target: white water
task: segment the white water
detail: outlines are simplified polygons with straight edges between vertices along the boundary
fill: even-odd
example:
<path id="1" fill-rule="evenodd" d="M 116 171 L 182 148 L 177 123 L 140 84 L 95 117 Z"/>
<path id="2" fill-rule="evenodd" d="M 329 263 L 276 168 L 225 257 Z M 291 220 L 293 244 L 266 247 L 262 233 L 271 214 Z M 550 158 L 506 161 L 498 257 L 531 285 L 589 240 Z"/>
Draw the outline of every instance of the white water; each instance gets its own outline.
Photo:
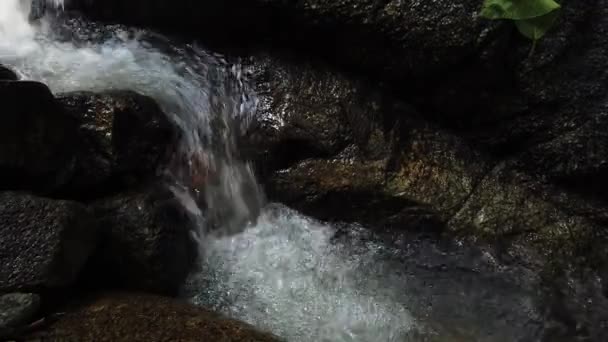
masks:
<path id="1" fill-rule="evenodd" d="M 354 256 L 347 247 L 332 246 L 329 241 L 332 229 L 318 225 L 290 211 L 275 213 L 265 212 L 258 224 L 233 237 L 202 238 L 203 257 L 215 267 L 207 271 L 214 275 L 206 290 L 195 299 L 294 341 L 326 340 L 331 341 L 395 341 L 411 325 L 411 318 L 404 308 L 389 297 L 375 294 L 376 289 L 360 288 L 362 262 L 373 262 L 374 248 Z M 171 54 L 160 52 L 144 40 L 145 33 L 116 27 L 109 28 L 111 34 L 104 41 L 78 42 L 53 40 L 48 24 L 43 22 L 36 29 L 27 22 L 27 10 L 19 0 L 0 0 L 0 62 L 13 68 L 25 79 L 39 80 L 47 84 L 55 93 L 82 90 L 131 89 L 155 98 L 186 133 L 185 148 L 191 153 L 204 153 L 212 134 L 209 123 L 212 115 L 225 118 L 245 116 L 255 111 L 255 98 L 246 99 L 244 85 L 239 81 L 239 67 L 226 68 L 222 61 L 194 47 L 174 47 Z M 245 165 L 235 167 L 231 154 L 230 135 L 222 138 L 230 143 L 220 148 L 223 177 L 215 192 L 207 194 L 207 200 L 226 201 L 231 213 L 249 210 L 243 191 L 240 180 L 252 176 Z M 237 299 L 231 305 L 224 307 L 213 301 Z M 178 192 L 193 211 L 198 211 L 183 192 Z"/>
<path id="2" fill-rule="evenodd" d="M 412 325 L 412 317 L 399 300 L 403 279 L 391 279 L 378 264 L 386 249 L 378 243 L 350 240 L 345 243 L 332 242 L 336 230 L 281 206 L 270 206 L 255 225 L 239 235 L 208 240 L 203 245 L 204 272 L 195 277 L 191 286 L 207 288 L 205 292 L 194 295 L 195 301 L 277 333 L 291 341 L 402 341 Z"/>
<path id="3" fill-rule="evenodd" d="M 469 285 L 481 280 L 467 280 L 462 284 L 453 283 L 440 274 L 431 276 L 404 274 L 403 264 L 387 262 L 387 257 L 400 256 L 402 263 L 410 257 L 403 252 L 391 249 L 378 242 L 357 238 L 358 227 L 349 227 L 355 235 L 346 241 L 332 239 L 337 228 L 319 223 L 283 207 L 270 206 L 264 210 L 256 225 L 251 223 L 245 231 L 228 236 L 207 235 L 203 226 L 199 235 L 203 269 L 193 277 L 188 287 L 188 295 L 197 303 L 210 307 L 269 330 L 291 341 L 411 341 L 410 332 L 430 323 L 444 327 L 430 330 L 452 330 L 462 324 L 465 330 L 488 329 L 504 332 L 479 341 L 513 341 L 523 328 L 511 322 L 504 327 L 500 320 L 514 315 L 511 308 L 495 308 L 496 299 L 510 294 L 479 291 Z M 69 28 L 76 38 L 65 39 L 51 30 L 49 23 L 44 21 L 34 27 L 27 22 L 27 9 L 20 0 L 0 0 L 0 63 L 12 67 L 25 79 L 39 80 L 49 85 L 55 93 L 80 90 L 130 89 L 155 98 L 184 132 L 182 151 L 187 162 L 193 156 L 202 156 L 219 175 L 219 182 L 205 193 L 206 200 L 217 212 L 206 212 L 208 216 L 218 216 L 225 229 L 238 225 L 257 211 L 262 201 L 250 168 L 234 158 L 234 130 L 213 131 L 210 119 L 217 118 L 229 129 L 233 118 L 246 119 L 255 112 L 256 101 L 242 78 L 242 70 L 195 46 L 175 45 L 148 32 L 112 26 L 72 24 Z M 175 191 L 192 211 L 200 213 L 193 200 L 177 184 Z M 489 305 L 469 306 L 468 297 L 478 296 Z M 445 323 L 433 322 L 434 317 L 450 316 Z M 221 144 L 212 143 L 214 133 L 221 138 Z M 182 171 L 187 173 L 190 167 L 186 162 Z M 411 311 L 417 311 L 416 320 L 412 317 Z M 500 319 L 489 321 L 492 314 Z M 476 324 L 478 315 L 483 324 Z M 62 1 L 52 0 L 60 7 Z"/>

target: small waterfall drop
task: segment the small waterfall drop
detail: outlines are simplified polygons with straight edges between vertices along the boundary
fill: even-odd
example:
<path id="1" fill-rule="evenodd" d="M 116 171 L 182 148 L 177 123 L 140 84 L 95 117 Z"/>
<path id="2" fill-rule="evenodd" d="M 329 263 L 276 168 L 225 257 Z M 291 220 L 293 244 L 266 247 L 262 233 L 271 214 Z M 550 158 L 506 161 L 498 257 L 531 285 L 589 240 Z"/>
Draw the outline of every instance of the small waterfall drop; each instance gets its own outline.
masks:
<path id="1" fill-rule="evenodd" d="M 184 293 L 192 301 L 276 333 L 292 342 L 325 341 L 335 342 L 472 340 L 469 336 L 481 336 L 480 341 L 519 341 L 529 322 L 516 311 L 532 300 L 488 275 L 457 271 L 464 267 L 474 268 L 466 258 L 457 259 L 433 246 L 417 245 L 408 239 L 398 248 L 390 248 L 356 225 L 348 226 L 344 238 L 335 238 L 339 228 L 313 220 L 280 205 L 264 205 L 264 197 L 248 164 L 240 160 L 236 146 L 239 124 L 255 113 L 257 104 L 256 96 L 248 86 L 243 67 L 227 63 L 222 56 L 208 52 L 196 44 L 177 44 L 153 32 L 116 25 L 104 25 L 71 18 L 42 18 L 32 25 L 29 21 L 30 0 L 0 0 L 0 63 L 14 69 L 22 78 L 44 82 L 55 93 L 75 91 L 133 90 L 154 98 L 183 132 L 183 139 L 166 171 L 173 190 L 187 208 L 201 219 L 198 236 L 201 249 L 202 269 L 194 273 Z M 410 338 L 412 332 L 420 327 L 429 330 L 429 339 Z M 45 4 L 62 9 L 63 0 L 46 0 Z M 449 273 L 442 266 L 456 264 Z M 495 305 L 502 301 L 511 305 Z M 207 206 L 200 210 L 201 201 Z"/>
<path id="2" fill-rule="evenodd" d="M 218 233 L 228 233 L 241 230 L 258 216 L 264 200 L 262 192 L 256 182 L 251 167 L 237 158 L 235 137 L 240 123 L 255 112 L 256 100 L 243 81 L 241 66 L 228 65 L 223 59 L 210 54 L 196 45 L 174 46 L 163 37 L 140 30 L 117 26 L 98 26 L 84 27 L 68 21 L 62 30 L 71 34 L 67 39 L 51 29 L 48 21 L 44 18 L 34 26 L 28 22 L 30 0 L 1 0 L 0 5 L 0 62 L 15 68 L 24 79 L 37 80 L 47 84 L 56 93 L 83 90 L 97 91 L 113 89 L 131 89 L 154 98 L 182 130 L 182 144 L 176 149 L 174 159 L 165 172 L 176 182 L 171 189 L 182 198 L 201 197 L 195 202 L 207 204 L 204 223 L 199 234 L 205 234 L 212 230 Z M 63 0 L 39 0 L 59 9 L 63 8 Z M 82 38 L 77 42 L 71 41 L 74 31 Z M 163 53 L 152 45 L 162 43 Z"/>

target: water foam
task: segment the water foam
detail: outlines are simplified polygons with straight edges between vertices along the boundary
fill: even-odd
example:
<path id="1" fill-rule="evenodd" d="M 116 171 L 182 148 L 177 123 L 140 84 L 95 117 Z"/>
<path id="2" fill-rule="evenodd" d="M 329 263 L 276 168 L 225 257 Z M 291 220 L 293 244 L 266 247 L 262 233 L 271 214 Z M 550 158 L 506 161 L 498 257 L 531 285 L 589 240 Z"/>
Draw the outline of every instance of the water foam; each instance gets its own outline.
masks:
<path id="1" fill-rule="evenodd" d="M 395 252 L 378 243 L 352 237 L 343 241 L 333 239 L 336 229 L 305 217 L 283 207 L 272 207 L 264 211 L 258 222 L 237 234 L 226 236 L 207 235 L 203 228 L 199 236 L 203 268 L 192 279 L 189 296 L 195 301 L 274 332 L 292 341 L 403 341 L 411 330 L 420 325 L 420 318 L 414 323 L 410 311 L 417 310 L 416 317 L 425 317 L 430 302 L 439 310 L 428 317 L 438 318 L 437 326 L 445 320 L 452 329 L 452 318 L 460 324 L 471 322 L 480 327 L 503 333 L 507 339 L 527 329 L 512 322 L 528 322 L 513 313 L 520 307 L 497 307 L 498 298 L 519 293 L 487 287 L 485 291 L 476 291 L 479 281 L 468 274 L 460 284 L 439 273 L 403 276 L 402 269 L 409 258 L 407 254 L 396 264 L 387 263 L 386 256 Z M 184 132 L 183 151 L 186 155 L 185 169 L 190 156 L 209 155 L 208 164 L 217 171 L 219 181 L 205 193 L 207 204 L 216 209 L 219 222 L 241 224 L 262 203 L 251 168 L 234 157 L 234 131 L 211 129 L 211 119 L 218 118 L 223 126 L 230 128 L 232 120 L 245 118 L 255 112 L 256 100 L 241 78 L 242 70 L 237 66 L 229 66 L 221 58 L 193 45 L 175 45 L 148 32 L 126 28 L 74 22 L 64 30 L 73 35 L 66 39 L 43 20 L 34 26 L 29 25 L 26 1 L 0 0 L 0 63 L 13 67 L 23 78 L 45 82 L 55 93 L 85 90 L 130 89 L 155 98 Z M 187 192 L 176 185 L 175 191 L 190 210 L 202 217 L 202 213 Z M 483 325 L 474 320 L 485 301 L 491 304 L 483 310 Z M 485 294 L 478 301 L 467 300 L 476 293 Z M 512 318 L 506 328 L 499 324 L 504 317 Z M 214 133 L 221 143 L 216 147 L 212 142 Z M 492 337 L 483 341 L 504 341 Z M 54 5 L 61 6 L 62 1 L 54 1 Z M 350 231 L 357 232 L 358 227 L 350 227 Z M 428 283 L 441 285 L 435 289 Z"/>
<path id="2" fill-rule="evenodd" d="M 202 245 L 204 270 L 192 280 L 191 288 L 206 290 L 194 296 L 195 302 L 275 332 L 291 341 L 403 341 L 413 323 L 411 316 L 399 299 L 403 294 L 397 291 L 401 285 L 391 280 L 378 265 L 387 250 L 380 244 L 350 239 L 342 243 L 332 240 L 336 230 L 329 226 L 303 216 L 292 210 L 279 206 L 271 206 L 262 216 L 256 225 L 237 235 L 207 240 Z"/>
<path id="3" fill-rule="evenodd" d="M 247 121 L 246 117 L 256 110 L 256 98 L 248 93 L 239 65 L 229 65 L 219 58 L 194 45 L 175 46 L 162 37 L 144 31 L 118 26 L 80 25 L 76 23 L 63 29 L 71 39 L 64 39 L 49 27 L 49 22 L 42 20 L 34 26 L 28 22 L 29 1 L 0 0 L 0 62 L 14 68 L 22 78 L 40 81 L 48 85 L 53 92 L 120 90 L 125 89 L 133 90 L 156 99 L 164 110 L 183 131 L 183 142 L 174 164 L 186 170 L 170 170 L 176 179 L 183 178 L 176 173 L 189 175 L 197 165 L 211 169 L 217 180 L 217 185 L 208 187 L 204 194 L 209 207 L 209 214 L 235 229 L 256 216 L 263 201 L 263 195 L 255 180 L 251 167 L 235 158 L 235 133 L 239 121 Z M 64 2 L 56 0 L 52 4 L 61 8 Z M 72 40 L 74 34 L 79 36 L 77 43 Z M 214 135 L 221 137 L 213 140 Z M 212 120 L 216 124 L 211 128 Z"/>

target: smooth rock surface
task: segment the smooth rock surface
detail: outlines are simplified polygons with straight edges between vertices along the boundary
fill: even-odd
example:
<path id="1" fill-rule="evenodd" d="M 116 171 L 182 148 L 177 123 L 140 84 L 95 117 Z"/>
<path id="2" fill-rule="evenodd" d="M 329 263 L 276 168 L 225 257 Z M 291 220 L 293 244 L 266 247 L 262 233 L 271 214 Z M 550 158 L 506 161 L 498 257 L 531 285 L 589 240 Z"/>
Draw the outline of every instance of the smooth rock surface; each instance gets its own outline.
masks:
<path id="1" fill-rule="evenodd" d="M 66 309 L 66 315 L 40 332 L 33 333 L 26 338 L 33 340 L 41 339 L 45 341 L 119 341 L 140 342 L 157 341 L 185 341 L 198 342 L 202 341 L 227 342 L 264 342 L 279 341 L 279 339 L 269 334 L 257 331 L 247 324 L 226 318 L 198 307 L 172 299 L 142 294 L 127 294 L 119 293 L 99 295 L 89 300 L 84 301 Z"/>
<path id="2" fill-rule="evenodd" d="M 74 202 L 48 199 L 22 193 L 4 192 L 0 194 L 0 239 L 2 243 L 0 254 L 0 292 L 25 291 L 33 291 L 45 289 L 55 289 L 68 286 L 75 280 L 93 249 L 97 240 L 96 229 L 86 208 L 82 205 Z"/>

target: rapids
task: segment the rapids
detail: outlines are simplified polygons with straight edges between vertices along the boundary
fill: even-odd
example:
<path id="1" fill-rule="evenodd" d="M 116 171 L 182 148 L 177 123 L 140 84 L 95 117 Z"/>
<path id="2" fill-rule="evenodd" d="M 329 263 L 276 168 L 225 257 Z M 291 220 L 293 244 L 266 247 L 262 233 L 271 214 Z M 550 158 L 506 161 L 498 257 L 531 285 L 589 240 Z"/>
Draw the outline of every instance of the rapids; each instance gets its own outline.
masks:
<path id="1" fill-rule="evenodd" d="M 49 15 L 34 24 L 28 22 L 28 0 L 0 0 L 0 62 L 16 70 L 22 78 L 44 82 L 56 93 L 85 90 L 128 89 L 153 97 L 185 133 L 181 152 L 186 158 L 203 155 L 220 176 L 220 184 L 207 190 L 204 196 L 215 212 L 201 213 L 175 176 L 174 190 L 188 208 L 201 218 L 196 237 L 200 244 L 202 268 L 194 272 L 183 294 L 197 304 L 209 307 L 273 332 L 289 341 L 516 341 L 535 337 L 541 325 L 540 314 L 535 311 L 533 291 L 526 286 L 525 276 L 513 277 L 518 270 L 498 265 L 491 255 L 483 251 L 454 244 L 439 244 L 420 236 L 402 235 L 377 236 L 357 225 L 330 225 L 315 221 L 281 205 L 266 205 L 250 166 L 238 160 L 234 139 L 240 127 L 256 110 L 257 98 L 248 85 L 244 68 L 195 44 L 179 44 L 153 32 L 114 25 L 104 25 L 58 15 Z M 49 0 L 49 4 L 61 9 L 63 1 Z M 208 228 L 210 217 L 217 229 L 212 231 Z M 215 120 L 223 124 L 219 126 L 210 124 Z"/>

